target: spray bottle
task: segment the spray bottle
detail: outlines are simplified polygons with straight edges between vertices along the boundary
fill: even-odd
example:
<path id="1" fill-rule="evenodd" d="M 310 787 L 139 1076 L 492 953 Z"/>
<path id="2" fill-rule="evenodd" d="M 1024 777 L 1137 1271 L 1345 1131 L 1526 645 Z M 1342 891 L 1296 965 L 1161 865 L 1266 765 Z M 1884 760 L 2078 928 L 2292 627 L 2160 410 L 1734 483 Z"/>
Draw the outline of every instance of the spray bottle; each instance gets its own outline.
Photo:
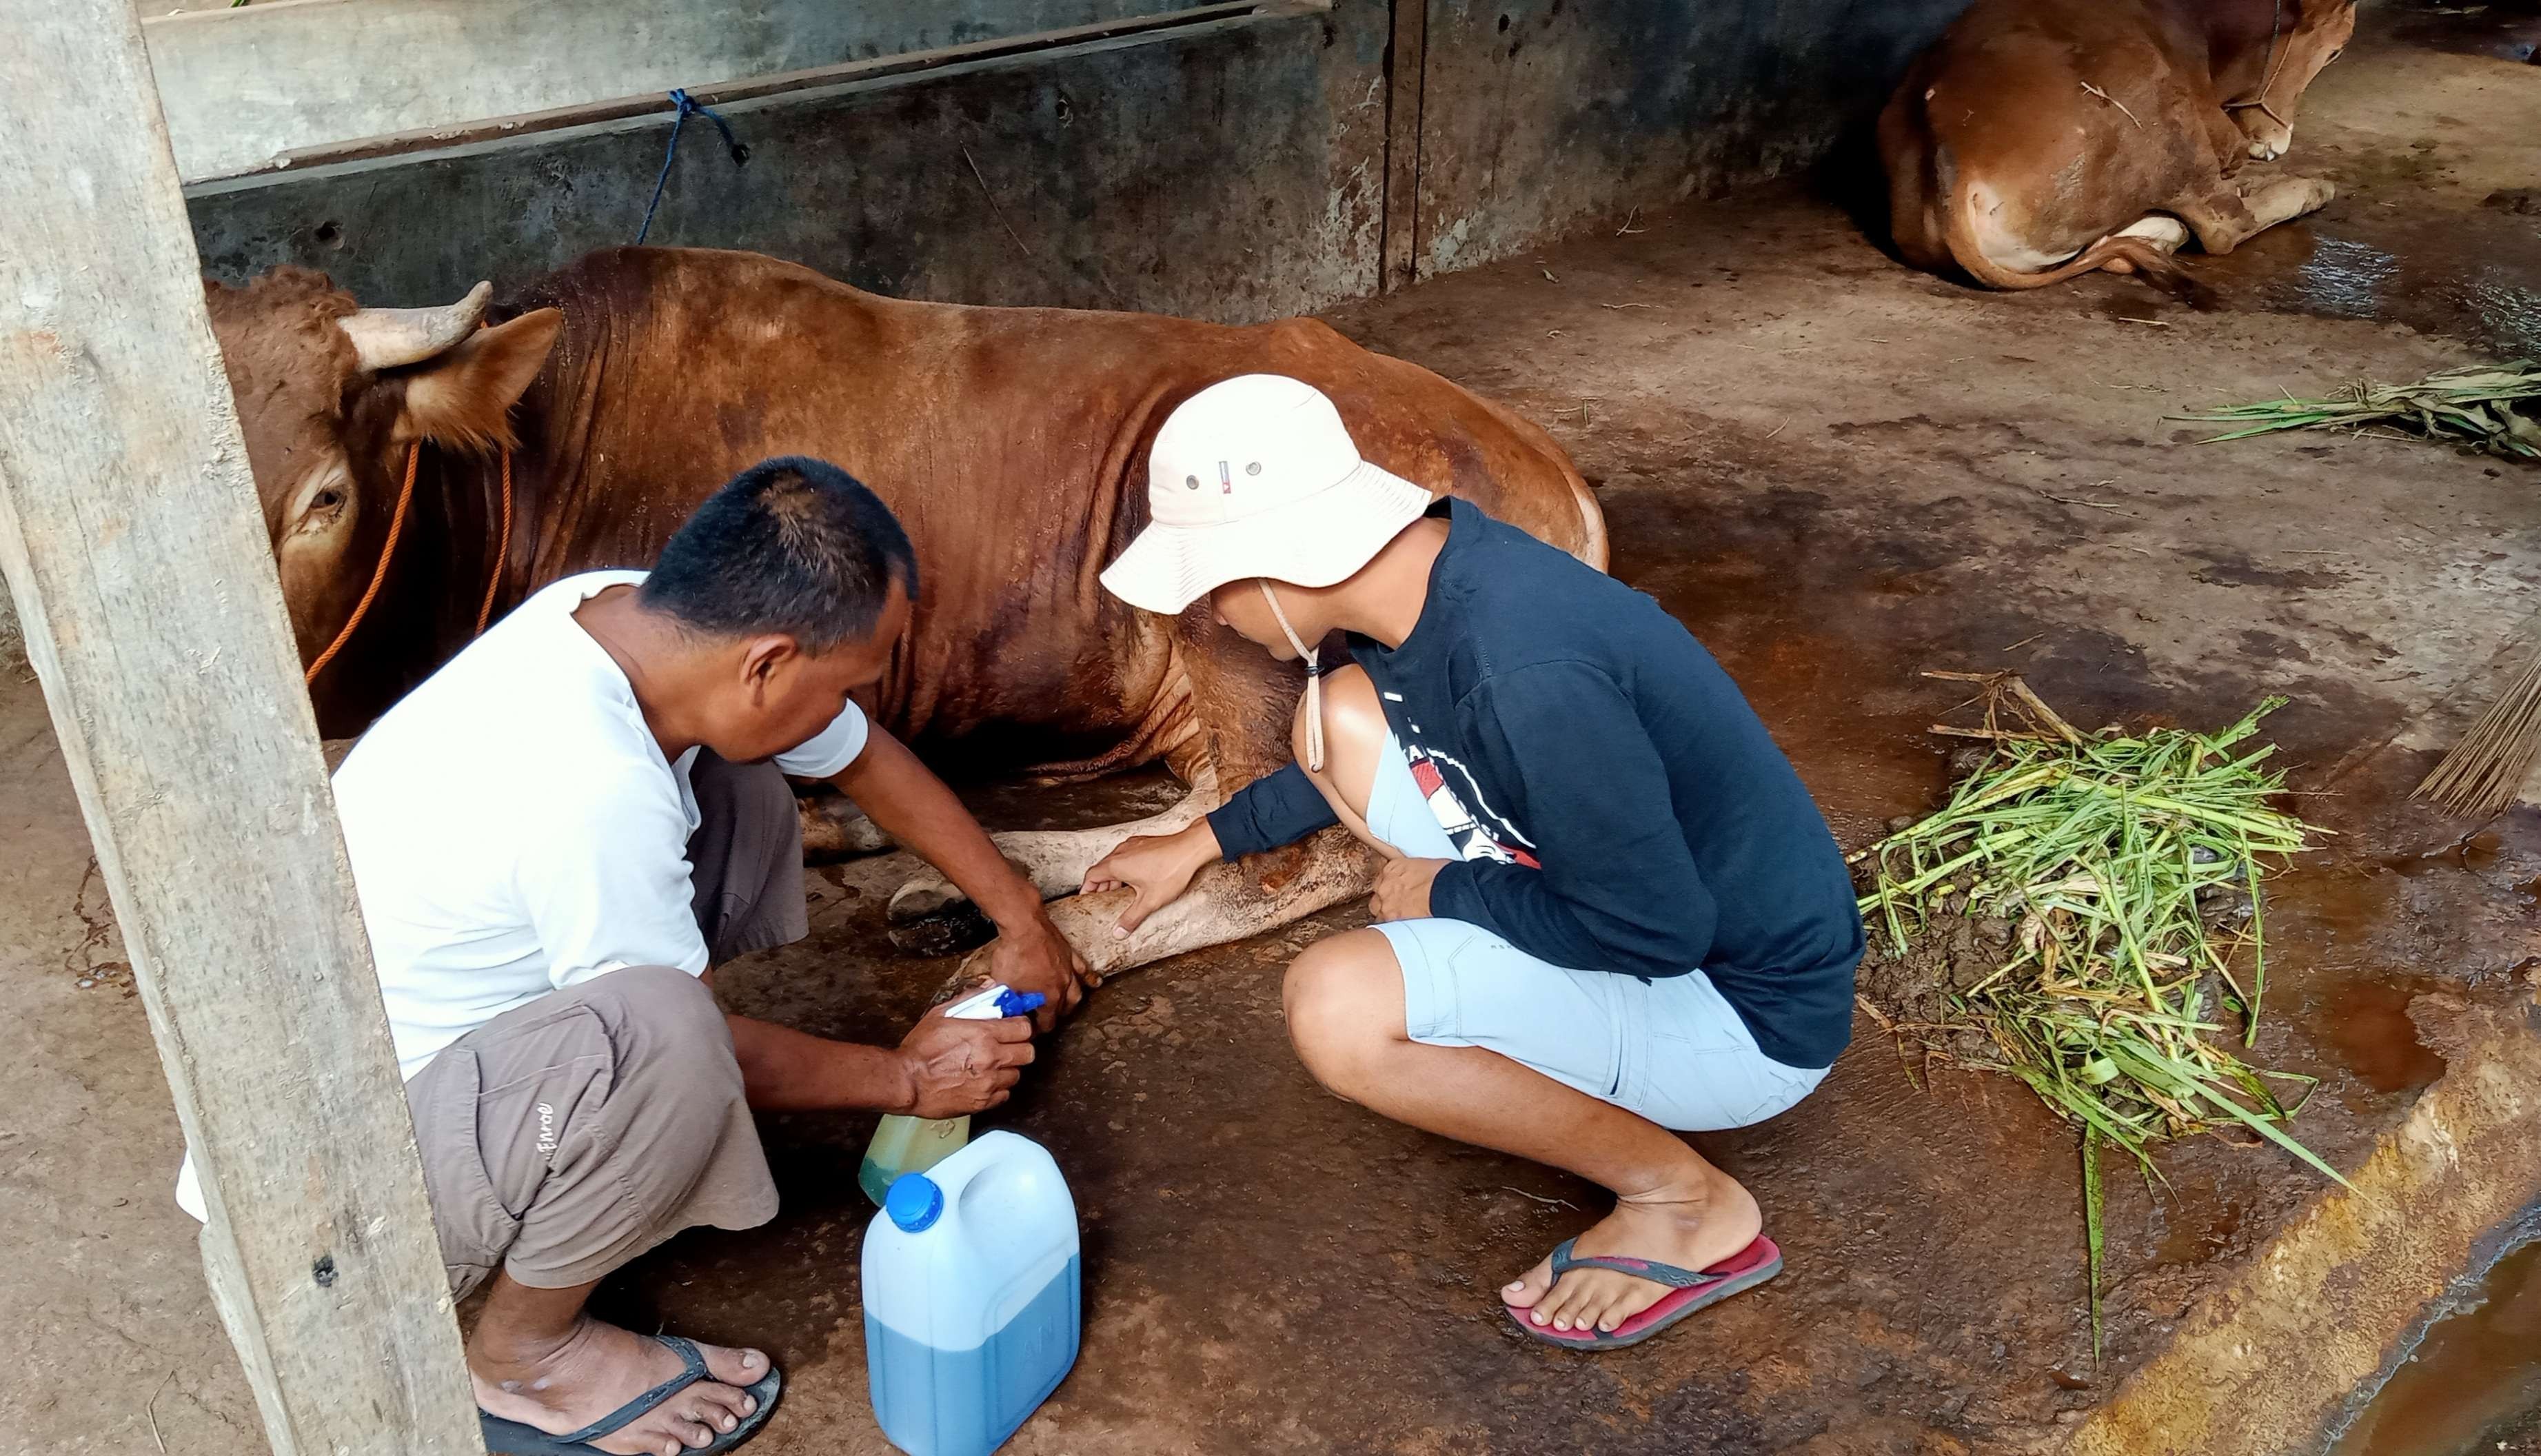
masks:
<path id="1" fill-rule="evenodd" d="M 893 1183 L 904 1174 L 923 1172 L 969 1144 L 971 1117 L 932 1120 L 895 1114 L 882 1117 L 865 1155 L 858 1174 L 859 1187 L 877 1206 L 884 1204 Z M 993 983 L 955 1003 L 944 1014 L 948 1019 L 992 1020 L 1032 1013 L 1047 1000 L 1041 992 L 1018 992 L 1000 983 Z"/>

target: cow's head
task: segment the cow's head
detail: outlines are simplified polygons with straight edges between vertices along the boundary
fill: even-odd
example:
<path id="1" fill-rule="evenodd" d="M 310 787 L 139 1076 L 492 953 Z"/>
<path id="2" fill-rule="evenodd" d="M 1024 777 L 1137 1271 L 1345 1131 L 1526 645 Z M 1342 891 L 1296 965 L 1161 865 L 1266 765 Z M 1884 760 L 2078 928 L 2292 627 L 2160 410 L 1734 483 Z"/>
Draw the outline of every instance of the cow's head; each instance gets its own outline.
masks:
<path id="1" fill-rule="evenodd" d="M 2343 51 L 2356 25 L 2356 0 L 2275 0 L 2267 48 L 2257 56 L 2254 82 L 2227 106 L 2228 112 L 2246 138 L 2249 157 L 2272 162 L 2290 150 L 2293 121 L 2301 97 L 2318 74 Z"/>
<path id="2" fill-rule="evenodd" d="M 319 272 L 283 266 L 239 289 L 207 281 L 207 305 L 231 386 L 303 664 L 313 661 L 351 617 L 386 545 L 409 445 L 419 440 L 471 453 L 513 445 L 508 412 L 542 368 L 563 321 L 557 310 L 540 310 L 493 328 L 478 328 L 491 288 L 481 283 L 458 304 L 432 309 L 364 309 Z"/>

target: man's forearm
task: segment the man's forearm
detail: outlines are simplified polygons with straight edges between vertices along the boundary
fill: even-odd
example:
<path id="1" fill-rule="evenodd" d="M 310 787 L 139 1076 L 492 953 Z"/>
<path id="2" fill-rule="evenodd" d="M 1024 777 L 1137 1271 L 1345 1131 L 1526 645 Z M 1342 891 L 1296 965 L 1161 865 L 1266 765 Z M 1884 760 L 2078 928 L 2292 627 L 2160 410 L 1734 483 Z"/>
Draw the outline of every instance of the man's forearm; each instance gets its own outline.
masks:
<path id="1" fill-rule="evenodd" d="M 894 1111 L 906 1108 L 914 1096 L 911 1074 L 899 1051 L 829 1040 L 774 1024 L 726 1013 L 750 1107 L 762 1111 L 809 1111 L 862 1109 Z"/>
<path id="2" fill-rule="evenodd" d="M 1009 864 L 961 802 L 906 746 L 877 726 L 857 760 L 831 780 L 901 845 L 934 866 L 1001 928 L 1019 924 L 1038 914 L 1042 903 L 1038 891 Z"/>

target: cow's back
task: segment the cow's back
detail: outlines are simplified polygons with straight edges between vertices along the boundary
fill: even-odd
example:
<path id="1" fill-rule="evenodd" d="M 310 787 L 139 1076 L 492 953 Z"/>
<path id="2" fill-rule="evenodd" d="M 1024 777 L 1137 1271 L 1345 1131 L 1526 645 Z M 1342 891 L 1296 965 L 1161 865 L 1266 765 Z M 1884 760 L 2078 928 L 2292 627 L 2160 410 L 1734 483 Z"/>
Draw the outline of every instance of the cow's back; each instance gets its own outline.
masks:
<path id="1" fill-rule="evenodd" d="M 1047 760 L 1075 745 L 1094 753 L 1130 730 L 1170 684 L 1166 644 L 1098 585 L 1098 572 L 1146 521 L 1146 455 L 1155 430 L 1178 402 L 1206 385 L 1245 371 L 1289 373 L 1330 393 L 1368 459 L 1435 490 L 1453 489 L 1535 534 L 1603 565 L 1603 525 L 1575 471 L 1542 431 L 1420 368 L 1365 350 L 1312 320 L 1236 328 L 1156 315 L 918 303 L 883 298 L 758 254 L 618 248 L 592 255 L 533 285 L 510 308 L 561 307 L 568 323 L 551 366 L 529 400 L 552 484 L 537 507 L 540 579 L 600 565 L 646 564 L 695 504 L 738 471 L 767 457 L 802 453 L 835 462 L 868 483 L 901 517 L 920 557 L 921 603 L 873 707 L 887 727 L 941 749 L 964 743 L 993 758 Z"/>

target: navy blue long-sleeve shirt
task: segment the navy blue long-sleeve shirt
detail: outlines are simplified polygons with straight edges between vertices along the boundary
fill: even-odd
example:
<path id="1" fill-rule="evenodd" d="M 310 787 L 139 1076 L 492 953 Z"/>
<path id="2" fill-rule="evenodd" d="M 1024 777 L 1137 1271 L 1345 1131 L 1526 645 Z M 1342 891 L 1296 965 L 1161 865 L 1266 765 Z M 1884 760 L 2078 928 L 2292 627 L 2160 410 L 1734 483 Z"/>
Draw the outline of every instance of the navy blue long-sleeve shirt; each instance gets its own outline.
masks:
<path id="1" fill-rule="evenodd" d="M 1661 978 L 1703 969 L 1773 1059 L 1801 1069 L 1828 1066 L 1850 1039 L 1854 970 L 1865 942 L 1848 871 L 1821 813 L 1733 682 L 1700 643 L 1653 600 L 1458 500 L 1415 631 L 1396 649 L 1352 635 L 1349 651 L 1377 687 L 1390 726 L 1466 857 L 1443 868 L 1430 886 L 1431 913 L 1481 925 L 1539 959 L 1563 967 Z M 1228 860 L 1291 842 L 1336 822 L 1336 815 L 1294 764 L 1241 791 L 1209 819 Z"/>

